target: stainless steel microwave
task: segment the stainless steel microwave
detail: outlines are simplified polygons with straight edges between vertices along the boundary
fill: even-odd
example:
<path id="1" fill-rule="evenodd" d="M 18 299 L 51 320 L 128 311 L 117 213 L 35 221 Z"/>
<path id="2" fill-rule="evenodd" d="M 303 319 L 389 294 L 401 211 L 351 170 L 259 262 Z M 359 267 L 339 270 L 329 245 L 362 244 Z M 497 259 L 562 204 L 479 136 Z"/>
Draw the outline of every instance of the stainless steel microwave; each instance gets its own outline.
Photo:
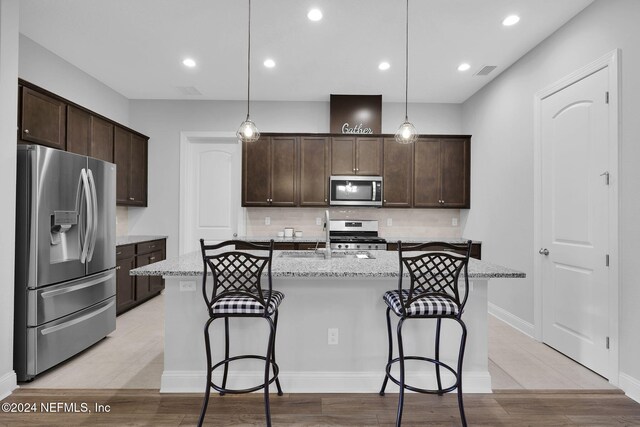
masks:
<path id="1" fill-rule="evenodd" d="M 330 176 L 330 205 L 343 206 L 382 206 L 382 176 L 356 176 Z"/>

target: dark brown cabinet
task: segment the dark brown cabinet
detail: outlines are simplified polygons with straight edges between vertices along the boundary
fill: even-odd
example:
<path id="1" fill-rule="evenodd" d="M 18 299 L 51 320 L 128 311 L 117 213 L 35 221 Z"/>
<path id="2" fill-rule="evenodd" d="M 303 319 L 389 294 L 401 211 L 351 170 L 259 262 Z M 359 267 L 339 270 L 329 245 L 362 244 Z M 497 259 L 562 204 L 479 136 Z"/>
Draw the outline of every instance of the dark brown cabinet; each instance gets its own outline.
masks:
<path id="1" fill-rule="evenodd" d="M 398 144 L 391 135 L 381 135 L 372 137 L 336 136 L 325 134 L 263 134 L 258 142 L 243 144 L 242 206 L 251 207 L 279 206 L 284 207 L 319 207 L 328 206 L 329 176 L 334 175 L 370 175 L 383 177 L 383 206 L 391 208 L 470 208 L 470 136 L 458 135 L 422 136 L 415 144 Z"/>
<path id="2" fill-rule="evenodd" d="M 25 142 L 34 143 L 51 147 L 63 150 L 66 148 L 66 104 L 62 101 L 46 94 L 34 90 L 28 87 L 20 86 L 19 131 L 19 139 Z"/>
<path id="3" fill-rule="evenodd" d="M 329 169 L 330 160 L 329 157 L 329 138 L 325 137 L 300 137 L 300 168 L 299 179 L 300 187 L 299 206 L 328 206 L 328 191 Z"/>
<path id="4" fill-rule="evenodd" d="M 297 137 L 291 136 L 263 136 L 257 142 L 243 143 L 242 206 L 297 206 L 297 168 L 298 146 Z"/>
<path id="5" fill-rule="evenodd" d="M 383 175 L 383 207 L 412 207 L 413 179 L 413 144 L 401 144 L 396 142 L 394 138 L 384 138 Z"/>
<path id="6" fill-rule="evenodd" d="M 129 275 L 130 270 L 135 268 L 135 245 L 124 245 L 116 247 L 116 302 L 117 314 L 124 312 L 135 304 L 135 277 Z"/>
<path id="7" fill-rule="evenodd" d="M 470 257 L 473 258 L 480 260 L 481 258 L 481 243 L 472 243 Z M 397 251 L 397 243 L 388 243 L 387 246 L 387 251 Z M 464 251 L 455 251 L 453 252 L 459 253 L 464 255 Z M 433 247 L 434 250 L 438 249 L 437 247 Z M 405 245 L 403 241 L 403 249 Z M 407 243 L 408 246 L 412 243 Z"/>
<path id="8" fill-rule="evenodd" d="M 35 143 L 115 163 L 117 164 L 117 205 L 134 206 L 147 206 L 147 170 L 148 138 L 117 123 L 72 102 L 60 97 L 26 81 L 19 79 L 18 132 L 18 142 Z"/>
<path id="9" fill-rule="evenodd" d="M 140 206 L 147 206 L 147 151 L 148 139 L 118 126 L 116 126 L 114 132 L 114 162 L 117 166 L 117 178 L 116 201 L 117 205 Z"/>
<path id="10" fill-rule="evenodd" d="M 119 314 L 159 294 L 164 288 L 164 279 L 160 276 L 130 276 L 129 271 L 134 268 L 140 267 L 166 259 L 166 241 L 163 239 L 139 243 L 119 246 L 116 249 L 116 266 L 117 272 L 116 281 L 117 295 L 116 293 L 117 313 Z"/>
<path id="11" fill-rule="evenodd" d="M 109 162 L 113 162 L 114 140 L 114 125 L 111 123 L 94 116 L 91 116 L 91 138 L 89 156 Z"/>
<path id="12" fill-rule="evenodd" d="M 382 138 L 372 137 L 331 137 L 331 175 L 371 175 L 378 176 L 382 175 L 382 157 L 383 153 L 382 144 Z"/>
<path id="13" fill-rule="evenodd" d="M 113 124 L 98 117 L 94 116 L 82 109 L 70 105 L 67 106 L 66 143 L 66 150 L 78 154 L 89 156 L 109 162 L 113 162 L 114 127 Z"/>
<path id="14" fill-rule="evenodd" d="M 87 112 L 81 109 L 68 105 L 67 110 L 66 150 L 81 155 L 89 155 L 91 140 L 91 115 Z"/>
<path id="15" fill-rule="evenodd" d="M 414 173 L 413 192 L 414 207 L 443 208 L 470 208 L 470 138 L 419 138 L 414 147 Z"/>

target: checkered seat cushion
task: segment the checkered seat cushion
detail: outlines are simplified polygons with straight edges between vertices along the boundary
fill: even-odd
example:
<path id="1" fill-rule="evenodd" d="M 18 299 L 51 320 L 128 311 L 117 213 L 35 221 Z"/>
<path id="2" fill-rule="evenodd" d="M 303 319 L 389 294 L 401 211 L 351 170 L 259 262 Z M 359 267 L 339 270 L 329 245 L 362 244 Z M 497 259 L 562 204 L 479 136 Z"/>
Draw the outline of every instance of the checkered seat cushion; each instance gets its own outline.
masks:
<path id="1" fill-rule="evenodd" d="M 459 312 L 459 307 L 450 299 L 443 296 L 433 295 L 429 295 L 417 299 L 411 303 L 407 310 L 407 316 L 457 316 Z M 400 317 L 402 314 L 402 307 L 398 290 L 392 290 L 385 293 L 383 297 L 384 302 Z M 405 302 L 409 299 L 409 290 L 402 290 L 402 295 Z"/>
<path id="2" fill-rule="evenodd" d="M 254 299 L 250 297 L 241 295 L 230 295 L 221 298 L 212 305 L 212 310 L 213 314 L 251 314 L 260 315 L 264 314 L 264 306 Z M 268 313 L 273 313 L 278 307 L 281 302 L 284 298 L 284 293 L 277 291 L 272 291 L 271 298 L 268 308 Z M 266 303 L 270 291 L 264 289 L 263 294 Z"/>

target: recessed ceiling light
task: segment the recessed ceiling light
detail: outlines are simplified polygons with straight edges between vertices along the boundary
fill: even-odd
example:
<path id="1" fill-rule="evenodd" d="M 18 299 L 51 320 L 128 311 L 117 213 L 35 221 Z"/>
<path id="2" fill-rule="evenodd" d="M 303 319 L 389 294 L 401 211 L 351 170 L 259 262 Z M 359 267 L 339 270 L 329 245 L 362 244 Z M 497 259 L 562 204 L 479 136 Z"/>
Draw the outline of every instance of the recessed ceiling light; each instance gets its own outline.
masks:
<path id="1" fill-rule="evenodd" d="M 510 26 L 514 25 L 519 22 L 520 18 L 518 15 L 509 15 L 503 20 L 502 24 L 505 26 Z"/>
<path id="2" fill-rule="evenodd" d="M 192 68 L 196 66 L 196 64 L 195 60 L 191 59 L 192 58 L 187 58 L 182 61 L 183 65 L 187 67 Z"/>
<path id="3" fill-rule="evenodd" d="M 270 68 L 274 68 L 276 64 L 274 60 L 272 59 L 266 59 L 263 64 L 264 64 L 265 67 Z"/>
<path id="4" fill-rule="evenodd" d="M 323 16 L 322 12 L 318 9 L 312 9 L 308 12 L 307 16 L 309 20 L 314 21 L 319 21 L 321 20 Z"/>
<path id="5" fill-rule="evenodd" d="M 457 69 L 459 70 L 457 71 L 466 71 L 470 69 L 470 65 L 467 63 L 463 63 L 459 65 Z"/>
<path id="6" fill-rule="evenodd" d="M 390 64 L 389 63 L 385 61 L 386 62 L 381 62 L 378 67 L 380 71 L 381 70 L 384 71 L 389 69 L 390 68 Z"/>

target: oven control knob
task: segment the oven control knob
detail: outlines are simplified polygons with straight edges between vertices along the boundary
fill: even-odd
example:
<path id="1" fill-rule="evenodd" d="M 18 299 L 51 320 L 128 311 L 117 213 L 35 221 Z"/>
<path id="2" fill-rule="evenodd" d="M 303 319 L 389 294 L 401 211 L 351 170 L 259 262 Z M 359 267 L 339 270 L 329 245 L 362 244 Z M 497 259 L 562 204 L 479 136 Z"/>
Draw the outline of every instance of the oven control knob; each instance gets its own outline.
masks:
<path id="1" fill-rule="evenodd" d="M 342 245 L 340 244 L 338 244 L 338 248 L 342 248 Z"/>
<path id="2" fill-rule="evenodd" d="M 368 245 L 368 248 L 371 249 L 372 247 L 372 245 Z"/>
<path id="3" fill-rule="evenodd" d="M 356 245 L 356 246 L 359 250 L 360 246 L 360 245 Z"/>

